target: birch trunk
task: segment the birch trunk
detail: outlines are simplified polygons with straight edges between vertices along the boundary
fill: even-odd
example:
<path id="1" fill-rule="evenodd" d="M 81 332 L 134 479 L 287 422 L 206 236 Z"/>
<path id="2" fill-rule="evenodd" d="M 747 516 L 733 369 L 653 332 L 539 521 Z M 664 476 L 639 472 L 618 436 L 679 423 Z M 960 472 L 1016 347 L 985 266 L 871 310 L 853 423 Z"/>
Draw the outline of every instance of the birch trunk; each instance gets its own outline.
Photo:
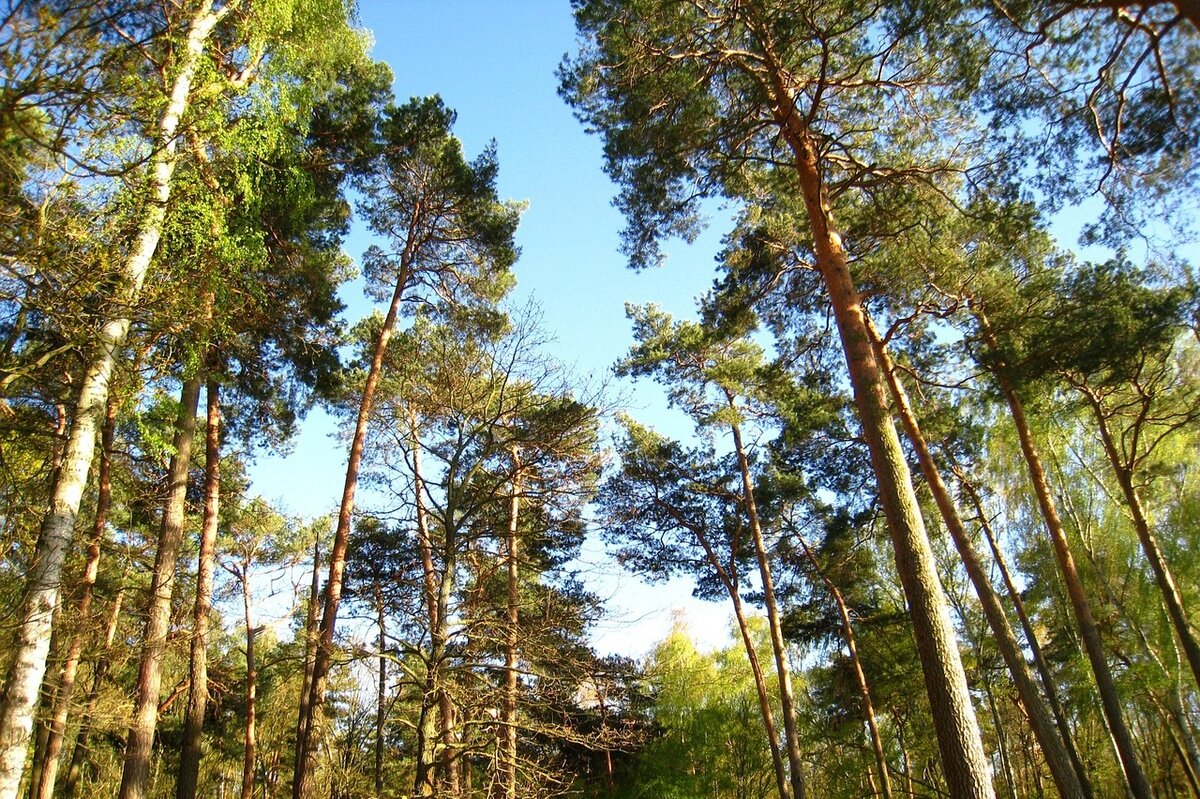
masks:
<path id="1" fill-rule="evenodd" d="M 191 21 L 166 106 L 155 130 L 147 200 L 136 239 L 122 265 L 110 307 L 124 314 L 110 319 L 101 328 L 79 390 L 63 460 L 26 581 L 25 599 L 20 612 L 20 627 L 15 644 L 15 658 L 6 682 L 0 717 L 0 799 L 15 799 L 22 778 L 35 707 L 46 669 L 52 614 L 60 593 L 62 567 L 74 534 L 75 524 L 94 453 L 96 433 L 105 412 L 111 376 L 117 356 L 124 345 L 131 323 L 129 312 L 136 307 L 149 266 L 160 239 L 176 161 L 179 123 L 186 109 L 192 85 L 206 42 L 221 17 L 239 3 L 232 0 L 216 12 L 210 0 L 202 3 Z"/>
<path id="2" fill-rule="evenodd" d="M 190 684 L 176 788 L 176 799 L 194 799 L 197 791 L 204 721 L 208 697 L 207 649 L 213 591 L 216 540 L 220 507 L 220 397 L 218 384 L 211 379 L 207 386 L 207 415 L 205 461 L 205 495 L 202 526 L 198 557 L 196 596 L 193 611 L 193 630 L 190 655 Z"/>
<path id="3" fill-rule="evenodd" d="M 40 777 L 36 791 L 31 790 L 31 799 L 51 799 L 55 788 L 66 727 L 83 649 L 89 627 L 88 620 L 91 610 L 111 501 L 111 471 L 118 404 L 111 393 L 106 403 L 106 414 L 101 433 L 101 452 L 97 478 L 97 504 L 92 534 L 88 548 L 88 558 L 82 580 L 82 592 L 76 612 L 80 627 L 73 633 L 61 674 Z"/>

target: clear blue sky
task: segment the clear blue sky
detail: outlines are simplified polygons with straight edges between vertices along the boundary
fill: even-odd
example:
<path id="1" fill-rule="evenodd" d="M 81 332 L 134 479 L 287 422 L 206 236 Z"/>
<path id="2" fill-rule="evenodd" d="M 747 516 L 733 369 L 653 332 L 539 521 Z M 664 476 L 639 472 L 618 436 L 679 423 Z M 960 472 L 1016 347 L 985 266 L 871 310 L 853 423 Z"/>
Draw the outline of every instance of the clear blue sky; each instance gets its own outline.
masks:
<path id="1" fill-rule="evenodd" d="M 711 284 L 720 236 L 727 225 L 720 221 L 694 245 L 674 245 L 664 268 L 641 273 L 630 272 L 618 250 L 622 216 L 610 205 L 616 189 L 603 173 L 600 140 L 587 134 L 557 93 L 555 70 L 576 39 L 567 0 L 407 0 L 360 0 L 361 23 L 375 36 L 374 57 L 391 65 L 397 99 L 436 94 L 459 113 L 455 130 L 470 157 L 495 139 L 500 166 L 499 190 L 502 197 L 529 202 L 517 236 L 523 253 L 515 269 L 518 283 L 512 305 L 519 308 L 531 297 L 542 307 L 544 329 L 555 339 L 548 353 L 584 374 L 604 375 L 632 343 L 623 304 L 657 302 L 678 315 L 692 314 L 695 298 Z M 599 542 L 591 541 L 578 567 L 597 593 L 611 597 L 612 619 L 595 630 L 597 649 L 639 656 L 666 634 L 674 608 L 684 607 L 701 644 L 715 645 L 726 641 L 729 615 L 724 606 L 691 601 L 689 584 L 644 587 L 601 556 Z M 324 414 L 316 411 L 307 418 L 290 457 L 261 457 L 252 471 L 253 489 L 294 513 L 312 517 L 335 510 L 344 477 L 346 445 L 333 437 L 336 428 Z M 686 435 L 691 426 L 666 412 L 657 386 L 624 388 L 633 414 L 676 435 Z M 368 313 L 371 307 L 356 285 L 342 292 L 350 322 Z M 345 247 L 356 260 L 371 240 L 358 226 Z"/>

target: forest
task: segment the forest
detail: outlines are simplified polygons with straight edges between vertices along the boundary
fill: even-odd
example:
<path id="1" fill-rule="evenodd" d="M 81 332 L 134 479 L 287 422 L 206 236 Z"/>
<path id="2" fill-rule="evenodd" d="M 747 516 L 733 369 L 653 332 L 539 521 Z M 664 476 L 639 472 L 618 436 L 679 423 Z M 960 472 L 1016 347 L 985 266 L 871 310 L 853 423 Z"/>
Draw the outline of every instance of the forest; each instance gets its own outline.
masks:
<path id="1" fill-rule="evenodd" d="M 684 308 L 625 297 L 622 356 L 593 375 L 561 359 L 537 303 L 518 301 L 526 204 L 500 191 L 504 142 L 466 147 L 450 97 L 406 96 L 353 0 L 0 0 L 0 799 L 400 799 L 860 799 L 1200 799 L 1200 208 L 1200 6 L 1191 0 L 548 0 L 495 7 L 571 14 L 574 29 L 548 73 L 559 108 L 603 155 L 596 168 L 620 219 L 619 260 L 640 279 L 657 272 L 678 245 L 711 240 L 715 279 Z M 617 654 L 595 644 L 610 599 L 577 564 L 587 545 L 650 586 L 682 578 L 732 620 L 724 646 L 702 646 L 681 619 L 665 637 Z M 273 500 L 255 477 L 256 459 L 288 448 L 314 413 L 336 420 L 322 463 L 305 463 Z M 338 488 L 327 515 L 295 514 L 304 476 Z M 628 402 L 620 385 L 656 392 L 680 427 Z M 402 26 L 422 3 L 364 1 Z M 601 259 L 578 245 L 568 271 L 586 275 Z"/>

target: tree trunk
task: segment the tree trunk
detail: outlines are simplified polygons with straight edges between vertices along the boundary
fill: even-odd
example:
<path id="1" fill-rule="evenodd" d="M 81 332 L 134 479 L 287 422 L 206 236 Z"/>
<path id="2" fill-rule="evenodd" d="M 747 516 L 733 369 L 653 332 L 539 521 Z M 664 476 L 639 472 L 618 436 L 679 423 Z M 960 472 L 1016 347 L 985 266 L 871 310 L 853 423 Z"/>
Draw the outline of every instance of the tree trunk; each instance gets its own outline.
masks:
<path id="1" fill-rule="evenodd" d="M 330 571 L 326 587 L 305 721 L 301 739 L 297 745 L 301 755 L 297 760 L 297 771 L 293 783 L 293 799 L 314 799 L 317 750 L 316 741 L 333 652 L 334 630 L 341 597 L 357 484 L 374 397 L 389 342 L 394 332 L 399 310 L 409 279 L 408 269 L 404 266 L 399 274 L 389 308 L 375 344 L 361 399 L 347 465 L 346 476 L 330 558 Z"/>
<path id="2" fill-rule="evenodd" d="M 518 539 L 521 490 L 521 468 L 519 447 L 513 446 L 511 452 L 513 471 L 509 521 L 506 539 L 507 593 L 507 628 L 505 632 L 505 674 L 503 703 L 500 721 L 503 734 L 503 750 L 501 759 L 498 797 L 505 799 L 517 799 L 517 717 L 519 601 Z"/>
<path id="3" fill-rule="evenodd" d="M 779 799 L 792 799 L 792 789 L 787 777 L 784 756 L 779 747 L 779 736 L 771 705 L 771 699 L 766 680 L 751 633 L 742 603 L 735 569 L 737 544 L 731 547 L 730 570 L 724 567 L 702 529 L 688 524 L 677 515 L 677 521 L 692 532 L 705 552 L 708 561 L 715 571 L 731 600 L 737 625 L 751 669 L 767 739 L 771 753 Z"/>
<path id="4" fill-rule="evenodd" d="M 766 606 L 769 632 L 776 668 L 785 732 L 785 745 L 790 771 L 791 790 L 795 799 L 806 799 L 802 757 L 799 746 L 794 695 L 787 658 L 786 644 L 783 638 L 772 574 L 753 490 L 749 464 L 743 443 L 739 424 L 733 421 L 730 425 L 741 478 L 744 504 L 748 518 L 762 585 L 764 602 Z M 732 394 L 725 392 L 730 411 L 736 413 Z"/>
<path id="5" fill-rule="evenodd" d="M 854 671 L 864 717 L 867 722 L 873 751 L 880 779 L 884 799 L 892 799 L 893 795 L 885 751 L 867 681 L 858 653 L 855 634 L 848 608 L 840 591 L 825 573 L 805 540 L 800 536 L 799 541 L 807 558 L 833 598 L 838 609 L 843 633 Z"/>
<path id="6" fill-rule="evenodd" d="M 1010 600 L 1020 623 L 1036 669 L 1059 731 L 1086 799 L 1092 799 L 1092 790 L 1085 767 L 1079 757 L 1072 732 L 1058 696 L 1057 688 L 1038 639 L 1019 592 L 1013 580 L 1005 558 L 999 546 L 983 506 L 982 500 L 975 488 L 962 474 L 956 471 L 956 476 L 975 509 L 980 527 L 988 543 L 995 563 L 1000 573 Z"/>
<path id="7" fill-rule="evenodd" d="M 437 575 L 433 560 L 432 545 L 424 503 L 425 487 L 421 465 L 421 445 L 416 410 L 410 406 L 409 414 L 414 484 L 414 497 L 418 542 L 422 563 L 422 592 L 425 600 L 428 625 L 431 635 L 431 651 L 433 648 L 434 632 L 439 626 Z M 431 796 L 434 791 L 434 753 L 436 738 L 436 727 L 433 716 L 437 690 L 434 674 L 432 651 L 430 659 L 426 664 L 427 672 L 418 727 L 418 741 L 413 789 L 421 796 Z"/>
<path id="8" fill-rule="evenodd" d="M 244 744 L 243 772 L 241 790 L 241 799 L 253 799 L 255 779 L 254 772 L 256 753 L 256 715 L 257 673 L 255 653 L 255 640 L 258 629 L 253 626 L 251 604 L 250 565 L 248 561 L 242 564 L 240 575 L 243 589 L 244 621 L 246 629 L 246 668 L 245 691 L 246 713 Z"/>
<path id="9" fill-rule="evenodd" d="M 836 229 L 823 180 L 816 145 L 798 108 L 787 77 L 764 37 L 773 116 L 781 134 L 792 151 L 814 245 L 818 269 L 826 287 L 842 343 L 863 434 L 870 453 L 880 501 L 888 522 L 898 573 L 908 603 L 947 785 L 952 799 L 994 799 L 989 769 L 945 597 L 905 458 L 888 407 L 880 372 L 867 334 L 862 306 L 851 276 L 841 238 Z"/>
<path id="10" fill-rule="evenodd" d="M 387 646 L 385 610 L 380 585 L 376 581 L 375 592 L 379 636 L 378 641 L 379 647 L 378 666 L 379 670 L 375 730 L 374 763 L 374 784 L 376 797 L 382 797 L 384 786 L 383 769 L 385 742 L 387 674 L 387 665 L 386 650 Z"/>
<path id="11" fill-rule="evenodd" d="M 181 390 L 179 411 L 175 424 L 174 450 L 168 474 L 168 491 L 164 506 L 158 542 L 132 721 L 127 740 L 119 799 L 144 799 L 149 786 L 153 741 L 158 718 L 162 668 L 170 626 L 171 606 L 175 583 L 177 559 L 182 542 L 186 508 L 185 503 L 201 380 L 200 374 L 185 377 Z"/>
<path id="12" fill-rule="evenodd" d="M 1120 697 L 1110 671 L 1096 624 L 1056 506 L 1019 397 L 1004 371 L 1007 367 L 1000 355 L 1000 349 L 982 309 L 972 306 L 986 345 L 997 360 L 993 373 L 1009 407 L 1031 479 L 1035 495 L 1053 544 L 1053 548 L 1076 619 L 1083 644 L 1095 678 L 1109 732 L 1116 748 L 1120 767 L 1127 785 L 1134 799 L 1153 799 L 1153 795 L 1138 759 L 1133 740 L 1125 721 Z"/>
<path id="13" fill-rule="evenodd" d="M 307 714 L 316 651 L 319 637 L 318 624 L 318 609 L 320 597 L 320 543 L 318 538 L 313 544 L 313 561 L 310 592 L 305 624 L 305 656 L 296 730 L 296 743 L 293 755 L 293 774 L 300 774 L 300 762 L 303 756 L 301 745 Z"/>
<path id="14" fill-rule="evenodd" d="M 116 395 L 110 393 L 107 403 L 105 419 L 101 432 L 101 452 L 97 478 L 97 504 L 92 533 L 88 546 L 88 558 L 82 579 L 81 594 L 76 613 L 78 627 L 73 633 L 60 678 L 37 792 L 31 791 L 31 799 L 50 799 L 54 794 L 64 737 L 79 666 L 85 641 L 90 628 L 89 621 L 104 539 L 106 534 L 112 487 L 111 476 L 117 409 Z"/>
<path id="15" fill-rule="evenodd" d="M 892 396 L 895 409 L 917 456 L 920 468 L 972 583 L 995 642 L 1013 679 L 1019 697 L 1061 796 L 1065 799 L 1086 799 L 1091 793 L 1081 782 L 1068 751 L 1068 747 L 1057 731 L 1050 711 L 1038 690 L 1006 613 L 993 587 L 984 564 L 975 547 L 925 441 L 905 390 L 897 377 L 895 367 L 878 333 L 868 317 L 866 327 Z"/>
<path id="16" fill-rule="evenodd" d="M 7 678 L 0 716 L 0 799 L 15 799 L 23 773 L 34 710 L 45 673 L 53 610 L 58 601 L 63 563 L 73 537 L 76 520 L 94 452 L 96 433 L 105 411 L 113 367 L 130 329 L 130 311 L 136 307 L 149 266 L 160 238 L 176 162 L 178 128 L 207 39 L 222 16 L 238 4 L 238 0 L 229 1 L 218 11 L 214 11 L 212 0 L 205 1 L 191 19 L 166 107 L 156 127 L 147 190 L 148 198 L 134 243 L 122 264 L 111 306 L 124 315 L 108 320 L 100 330 L 78 394 L 66 450 L 27 578 L 13 665 Z"/>
<path id="17" fill-rule="evenodd" d="M 1089 390 L 1082 389 L 1094 412 L 1104 450 L 1109 460 L 1121 489 L 1141 547 L 1152 568 L 1156 584 L 1161 594 L 1164 607 L 1181 644 L 1196 686 L 1200 689 L 1200 645 L 1192 631 L 1187 610 L 1177 584 L 1155 536 L 1142 499 L 1134 483 L 1133 458 L 1127 459 L 1123 457 L 1108 425 L 1108 419 L 1099 397 Z"/>
<path id="18" fill-rule="evenodd" d="M 59 693 L 58 686 L 53 678 L 43 682 L 37 709 L 35 713 L 34 744 L 29 771 L 30 781 L 26 793 L 27 799 L 36 799 L 40 791 L 41 779 L 46 756 L 47 745 L 51 736 L 52 717 Z M 60 620 L 62 616 L 62 599 L 60 595 L 59 604 L 55 609 L 52 618 L 52 633 L 48 657 L 48 662 L 55 662 L 62 653 L 61 631 Z"/>
<path id="19" fill-rule="evenodd" d="M 198 560 L 196 595 L 193 611 L 193 631 L 190 655 L 190 684 L 176 788 L 176 799 L 195 799 L 198 783 L 204 720 L 208 697 L 207 648 L 212 601 L 216 538 L 218 529 L 220 496 L 220 406 L 219 386 L 216 381 L 210 379 L 207 385 L 207 416 L 205 462 L 205 497 Z"/>
<path id="20" fill-rule="evenodd" d="M 104 644 L 92 676 L 92 680 L 84 710 L 80 718 L 78 737 L 75 743 L 64 786 L 63 794 L 67 797 L 75 797 L 82 772 L 83 761 L 87 754 L 91 735 L 91 721 L 94 715 L 100 689 L 110 665 L 109 654 L 116 636 L 126 587 L 125 582 L 130 568 L 127 561 L 119 588 L 113 600 L 107 623 Z"/>

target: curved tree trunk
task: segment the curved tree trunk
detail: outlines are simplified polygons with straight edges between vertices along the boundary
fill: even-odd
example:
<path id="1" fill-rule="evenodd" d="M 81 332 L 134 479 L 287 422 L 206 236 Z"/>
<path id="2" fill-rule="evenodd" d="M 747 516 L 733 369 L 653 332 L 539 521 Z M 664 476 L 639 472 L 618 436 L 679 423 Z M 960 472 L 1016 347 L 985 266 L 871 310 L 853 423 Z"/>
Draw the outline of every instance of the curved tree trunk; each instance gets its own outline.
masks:
<path id="1" fill-rule="evenodd" d="M 167 103 L 157 124 L 147 190 L 148 198 L 134 243 L 122 265 L 111 307 L 125 314 L 108 320 L 100 330 L 78 394 L 65 453 L 27 578 L 13 665 L 7 677 L 0 716 L 0 799 L 15 799 L 23 773 L 35 706 L 46 667 L 53 609 L 57 605 L 65 554 L 73 538 L 74 528 L 93 457 L 96 433 L 105 411 L 113 367 L 127 337 L 131 322 L 129 314 L 137 305 L 148 269 L 160 239 L 176 161 L 179 123 L 185 111 L 202 52 L 217 22 L 237 5 L 239 0 L 230 0 L 217 12 L 211 0 L 204 1 L 191 19 Z"/>
<path id="2" fill-rule="evenodd" d="M 401 268 L 386 317 L 375 343 L 361 398 L 349 455 L 345 480 L 332 547 L 330 553 L 330 571 L 324 594 L 324 601 L 303 730 L 297 745 L 299 752 L 293 782 L 293 799 L 315 799 L 315 774 L 318 728 L 324 702 L 329 669 L 332 661 L 335 625 L 341 598 L 357 485 L 374 398 L 387 348 L 396 326 L 400 306 L 410 277 L 407 268 Z"/>
<path id="3" fill-rule="evenodd" d="M 213 591 L 216 539 L 220 506 L 220 404 L 219 385 L 210 379 L 207 385 L 207 415 L 205 465 L 205 497 L 198 558 L 196 595 L 193 611 L 193 630 L 190 655 L 190 683 L 176 788 L 176 799 L 195 799 L 201 755 L 203 727 L 208 699 L 207 650 Z"/>
<path id="4" fill-rule="evenodd" d="M 185 517 L 185 503 L 201 380 L 200 374 L 185 377 L 181 390 L 179 411 L 175 424 L 174 450 L 168 474 L 168 492 L 164 506 L 152 581 L 143 648 L 139 669 L 132 723 L 127 737 L 119 799 L 143 799 L 149 786 L 153 741 L 158 719 L 162 669 L 170 626 L 171 607 L 175 584 L 177 559 L 182 542 Z"/>
<path id="5" fill-rule="evenodd" d="M 72 636 L 60 678 L 37 792 L 31 789 L 31 799 L 51 799 L 54 793 L 66 727 L 84 645 L 89 629 L 88 618 L 90 614 L 108 520 L 112 487 L 111 477 L 112 461 L 118 405 L 115 394 L 110 393 L 107 403 L 105 419 L 101 432 L 101 447 L 100 462 L 97 474 L 97 503 L 94 524 L 88 547 L 88 558 L 82 580 L 82 591 L 76 613 L 79 626 Z"/>
<path id="6" fill-rule="evenodd" d="M 899 380 L 889 354 L 872 323 L 867 318 L 866 326 L 892 396 L 895 408 L 918 459 L 920 468 L 972 583 L 995 642 L 1013 680 L 1022 704 L 1060 794 L 1065 799 L 1086 799 L 1091 793 L 1078 775 L 1068 752 L 1068 745 L 1060 736 L 1050 711 L 1038 690 L 1011 625 L 955 504 L 925 441 L 905 390 Z"/>
<path id="7" fill-rule="evenodd" d="M 1131 734 L 1125 720 L 1120 697 L 1110 670 L 1096 623 L 1060 518 L 1020 399 L 1005 373 L 1006 366 L 1001 357 L 993 373 L 1009 407 L 1032 483 L 1036 499 L 1051 537 L 1053 548 L 1076 619 L 1082 641 L 1094 675 L 1108 729 L 1117 751 L 1118 761 L 1126 783 L 1134 799 L 1153 799 L 1152 791 L 1139 761 Z M 972 306 L 986 345 L 996 358 L 1000 358 L 1000 348 L 982 310 Z"/>

